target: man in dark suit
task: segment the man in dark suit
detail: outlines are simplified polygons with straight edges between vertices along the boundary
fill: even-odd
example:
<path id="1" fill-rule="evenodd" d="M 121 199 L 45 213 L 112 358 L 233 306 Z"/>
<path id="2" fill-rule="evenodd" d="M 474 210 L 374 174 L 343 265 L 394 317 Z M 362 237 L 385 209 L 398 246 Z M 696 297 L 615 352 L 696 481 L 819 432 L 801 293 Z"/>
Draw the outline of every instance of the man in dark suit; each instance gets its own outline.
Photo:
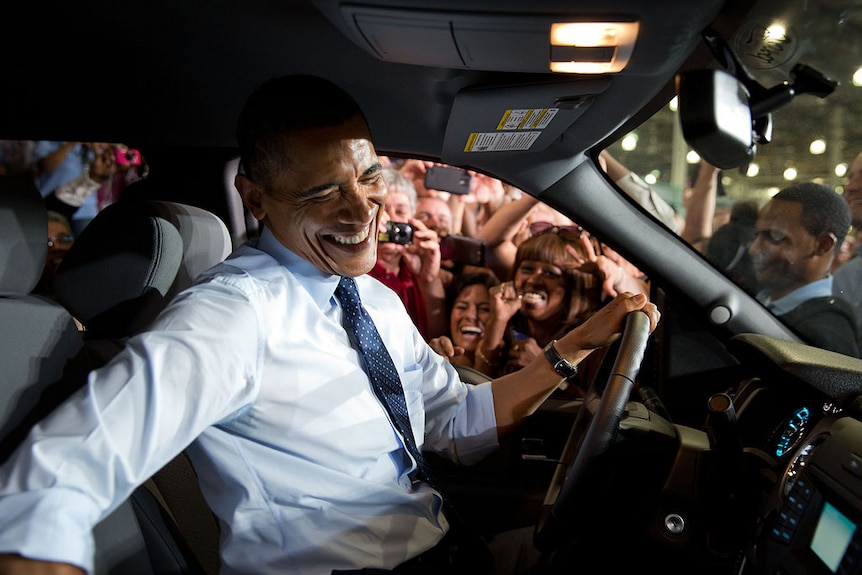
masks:
<path id="1" fill-rule="evenodd" d="M 753 260 L 758 288 L 757 298 L 808 343 L 851 356 L 859 357 L 857 326 L 854 312 L 847 302 L 832 295 L 831 264 L 850 225 L 850 211 L 846 202 L 829 186 L 813 183 L 799 183 L 786 188 L 777 194 L 760 209 L 756 225 L 756 238 L 749 250 Z"/>

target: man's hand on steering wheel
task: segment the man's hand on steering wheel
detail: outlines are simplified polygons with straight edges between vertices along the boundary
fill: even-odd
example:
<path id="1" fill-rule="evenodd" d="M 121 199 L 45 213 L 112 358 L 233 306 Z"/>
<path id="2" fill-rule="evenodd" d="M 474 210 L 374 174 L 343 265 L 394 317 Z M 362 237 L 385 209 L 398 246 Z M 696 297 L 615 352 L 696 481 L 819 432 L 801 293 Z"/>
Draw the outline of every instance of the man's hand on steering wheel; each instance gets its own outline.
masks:
<path id="1" fill-rule="evenodd" d="M 629 313 L 639 310 L 643 311 L 649 319 L 650 325 L 649 332 L 652 333 L 660 319 L 660 313 L 655 305 L 647 300 L 645 294 L 635 294 L 631 292 L 623 292 L 602 308 L 585 322 L 571 331 L 560 340 L 561 347 L 567 348 L 573 345 L 584 350 L 608 346 L 618 339 L 621 334 Z"/>

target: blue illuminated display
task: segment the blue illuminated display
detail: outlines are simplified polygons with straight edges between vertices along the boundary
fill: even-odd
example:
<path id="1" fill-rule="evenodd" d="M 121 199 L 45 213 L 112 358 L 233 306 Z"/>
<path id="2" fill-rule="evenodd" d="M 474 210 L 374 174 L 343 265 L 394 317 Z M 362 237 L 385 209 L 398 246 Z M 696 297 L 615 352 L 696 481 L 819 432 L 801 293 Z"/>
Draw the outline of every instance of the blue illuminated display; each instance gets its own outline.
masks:
<path id="1" fill-rule="evenodd" d="M 776 441 L 775 456 L 780 457 L 787 453 L 795 444 L 809 420 L 810 412 L 806 406 L 796 411 L 786 424 Z"/>

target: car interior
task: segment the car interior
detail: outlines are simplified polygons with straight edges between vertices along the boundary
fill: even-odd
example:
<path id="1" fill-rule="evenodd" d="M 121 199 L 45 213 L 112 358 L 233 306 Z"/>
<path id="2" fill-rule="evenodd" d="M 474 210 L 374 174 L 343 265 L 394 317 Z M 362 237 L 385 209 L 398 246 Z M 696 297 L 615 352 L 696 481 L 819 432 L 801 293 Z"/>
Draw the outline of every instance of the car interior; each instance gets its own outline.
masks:
<path id="1" fill-rule="evenodd" d="M 488 458 L 468 468 L 429 456 L 453 505 L 487 538 L 512 530 L 528 530 L 539 561 L 529 570 L 501 564 L 500 573 L 604 572 L 629 566 L 671 573 L 740 574 L 862 573 L 862 360 L 811 345 L 687 241 L 625 192 L 601 166 L 600 153 L 610 151 L 684 217 L 691 154 L 722 169 L 720 208 L 740 198 L 764 202 L 787 183 L 788 170 L 842 191 L 848 163 L 862 150 L 862 123 L 856 121 L 862 65 L 862 3 L 858 0 L 651 0 L 533 0 L 326 0 L 117 3 L 87 0 L 47 7 L 28 3 L 6 27 L 9 46 L 20 46 L 5 63 L 6 87 L 0 94 L 0 136 L 3 140 L 121 142 L 145 157 L 149 172 L 87 225 L 58 269 L 56 301 L 32 293 L 45 261 L 46 208 L 32 178 L 0 174 L 0 382 L 0 460 L 5 459 L 26 430 L 110 357 L 199 275 L 260 231 L 232 186 L 238 167 L 234 124 L 247 95 L 268 78 L 293 73 L 321 75 L 351 92 L 365 113 L 378 155 L 426 160 L 492 176 L 558 209 L 644 272 L 663 320 L 651 335 L 633 313 L 622 338 L 606 351 L 600 371 L 583 400 L 553 396 Z M 96 528 L 96 574 L 218 573 L 218 526 L 196 488 L 195 470 L 182 453 Z M 814 136 L 829 142 L 824 155 L 808 153 Z M 471 385 L 485 378 L 467 367 L 459 373 Z M 589 40 L 565 40 L 566 31 L 592 32 Z"/>

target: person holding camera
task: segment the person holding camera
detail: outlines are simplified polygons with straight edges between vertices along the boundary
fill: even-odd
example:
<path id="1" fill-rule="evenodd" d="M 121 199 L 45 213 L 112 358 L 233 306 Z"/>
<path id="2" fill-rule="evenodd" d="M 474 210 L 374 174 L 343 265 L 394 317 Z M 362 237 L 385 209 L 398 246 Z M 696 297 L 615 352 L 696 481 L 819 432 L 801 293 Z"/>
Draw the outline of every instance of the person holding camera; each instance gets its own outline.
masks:
<path id="1" fill-rule="evenodd" d="M 446 291 L 441 274 L 441 254 L 438 234 L 414 216 L 416 201 L 416 191 L 411 181 L 394 168 L 383 168 L 383 174 L 389 193 L 381 223 L 377 262 L 369 274 L 395 291 L 403 302 L 420 333 L 427 339 L 445 334 L 448 328 L 448 317 L 446 303 Z"/>

